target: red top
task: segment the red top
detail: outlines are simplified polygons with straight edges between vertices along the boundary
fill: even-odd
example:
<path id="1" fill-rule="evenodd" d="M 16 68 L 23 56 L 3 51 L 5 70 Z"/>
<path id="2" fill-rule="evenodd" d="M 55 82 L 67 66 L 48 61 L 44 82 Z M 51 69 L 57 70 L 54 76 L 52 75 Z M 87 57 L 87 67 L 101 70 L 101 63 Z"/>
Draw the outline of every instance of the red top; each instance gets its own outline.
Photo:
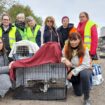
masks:
<path id="1" fill-rule="evenodd" d="M 91 29 L 91 44 L 90 53 L 91 55 L 95 55 L 96 54 L 96 50 L 98 45 L 98 34 L 97 30 L 96 25 L 93 25 Z M 81 35 L 84 42 L 84 31 L 87 21 L 83 22 L 80 22 L 78 25 L 77 30 Z"/>
<path id="2" fill-rule="evenodd" d="M 53 63 L 60 63 L 61 61 L 61 55 L 62 57 L 61 49 L 58 43 L 56 42 L 49 42 L 47 43 L 41 47 L 33 57 L 25 59 L 15 61 L 12 65 L 12 69 L 10 71 L 10 78 L 13 80 L 15 78 L 14 71 L 16 68 L 23 67 L 30 67 L 37 66 L 42 64 Z"/>

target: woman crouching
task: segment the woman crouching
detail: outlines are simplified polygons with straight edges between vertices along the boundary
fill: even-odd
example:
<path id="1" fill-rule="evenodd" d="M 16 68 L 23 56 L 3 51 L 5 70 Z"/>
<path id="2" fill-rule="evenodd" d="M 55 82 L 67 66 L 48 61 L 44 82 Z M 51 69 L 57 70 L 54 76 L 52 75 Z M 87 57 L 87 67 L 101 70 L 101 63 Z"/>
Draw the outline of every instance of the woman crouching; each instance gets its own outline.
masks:
<path id="1" fill-rule="evenodd" d="M 64 57 L 62 57 L 62 62 L 65 63 L 68 68 L 68 74 L 67 79 L 71 82 L 73 86 L 74 92 L 77 96 L 82 96 L 80 95 L 84 94 L 84 105 L 91 105 L 89 96 L 90 86 L 90 78 L 92 71 L 91 63 L 91 59 L 89 53 L 89 52 L 85 45 L 83 44 L 82 39 L 79 33 L 71 33 L 69 36 L 68 40 L 65 43 L 65 45 L 63 51 Z"/>

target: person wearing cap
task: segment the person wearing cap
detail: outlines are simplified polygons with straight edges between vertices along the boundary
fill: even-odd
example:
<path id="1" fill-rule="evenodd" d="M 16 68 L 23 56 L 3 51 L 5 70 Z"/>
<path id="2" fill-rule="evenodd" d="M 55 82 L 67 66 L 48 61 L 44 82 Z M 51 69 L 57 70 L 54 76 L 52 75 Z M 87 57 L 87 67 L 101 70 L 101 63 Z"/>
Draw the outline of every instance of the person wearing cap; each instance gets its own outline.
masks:
<path id="1" fill-rule="evenodd" d="M 26 29 L 27 36 L 27 40 L 31 41 L 35 43 L 37 43 L 38 46 L 41 46 L 41 33 L 40 28 L 41 26 L 36 24 L 36 23 L 35 19 L 31 16 L 27 16 L 29 17 L 26 17 L 27 25 L 28 25 Z"/>
<path id="2" fill-rule="evenodd" d="M 63 17 L 62 18 L 62 24 L 57 30 L 60 35 L 62 40 L 60 41 L 62 42 L 61 47 L 63 48 L 66 40 L 68 39 L 69 33 L 74 32 L 76 32 L 77 31 L 75 27 L 74 28 L 74 24 L 70 23 L 69 22 L 69 17 L 65 16 Z"/>
<path id="3" fill-rule="evenodd" d="M 19 13 L 19 15 L 18 13 L 16 17 L 15 26 L 16 26 L 18 31 L 20 32 L 22 39 L 22 40 L 26 40 L 27 39 L 26 35 L 26 31 L 25 18 L 25 14 L 23 13 Z"/>
<path id="4" fill-rule="evenodd" d="M 16 27 L 11 24 L 10 17 L 7 13 L 6 13 L 2 15 L 2 22 L 0 28 L 0 36 L 3 40 L 5 45 L 5 47 L 7 51 L 7 55 L 9 55 L 10 52 L 14 43 L 18 41 L 22 40 L 22 38 L 19 32 Z"/>

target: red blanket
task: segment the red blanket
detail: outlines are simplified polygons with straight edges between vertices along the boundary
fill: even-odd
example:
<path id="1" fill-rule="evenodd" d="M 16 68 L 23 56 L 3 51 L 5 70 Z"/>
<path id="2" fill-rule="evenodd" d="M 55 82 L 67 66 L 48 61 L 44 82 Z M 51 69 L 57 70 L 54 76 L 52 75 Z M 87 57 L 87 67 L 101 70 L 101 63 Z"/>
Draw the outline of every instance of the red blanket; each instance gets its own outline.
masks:
<path id="1" fill-rule="evenodd" d="M 53 63 L 60 63 L 61 61 L 61 57 L 62 55 L 60 47 L 58 43 L 56 42 L 49 42 L 47 43 L 41 47 L 33 57 L 29 58 L 16 61 L 13 63 L 10 71 L 10 77 L 13 81 L 15 78 L 14 71 L 16 68 L 25 67 L 30 67 L 37 66 L 42 64 Z"/>

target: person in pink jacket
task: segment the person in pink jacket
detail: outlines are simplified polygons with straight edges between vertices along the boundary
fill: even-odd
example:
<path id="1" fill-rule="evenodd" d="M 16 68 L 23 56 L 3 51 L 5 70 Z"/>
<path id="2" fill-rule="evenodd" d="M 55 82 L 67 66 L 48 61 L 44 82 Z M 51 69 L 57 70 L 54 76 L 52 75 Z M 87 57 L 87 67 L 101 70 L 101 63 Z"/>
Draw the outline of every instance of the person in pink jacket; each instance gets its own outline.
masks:
<path id="1" fill-rule="evenodd" d="M 90 47 L 89 48 L 90 54 L 93 59 L 97 59 L 97 54 L 96 53 L 98 42 L 98 35 L 97 28 L 96 24 L 89 19 L 89 17 L 88 13 L 84 12 L 81 12 L 79 16 L 80 21 L 78 25 L 77 30 L 81 35 L 84 43 L 89 45 Z M 89 40 L 86 38 L 91 38 Z"/>

